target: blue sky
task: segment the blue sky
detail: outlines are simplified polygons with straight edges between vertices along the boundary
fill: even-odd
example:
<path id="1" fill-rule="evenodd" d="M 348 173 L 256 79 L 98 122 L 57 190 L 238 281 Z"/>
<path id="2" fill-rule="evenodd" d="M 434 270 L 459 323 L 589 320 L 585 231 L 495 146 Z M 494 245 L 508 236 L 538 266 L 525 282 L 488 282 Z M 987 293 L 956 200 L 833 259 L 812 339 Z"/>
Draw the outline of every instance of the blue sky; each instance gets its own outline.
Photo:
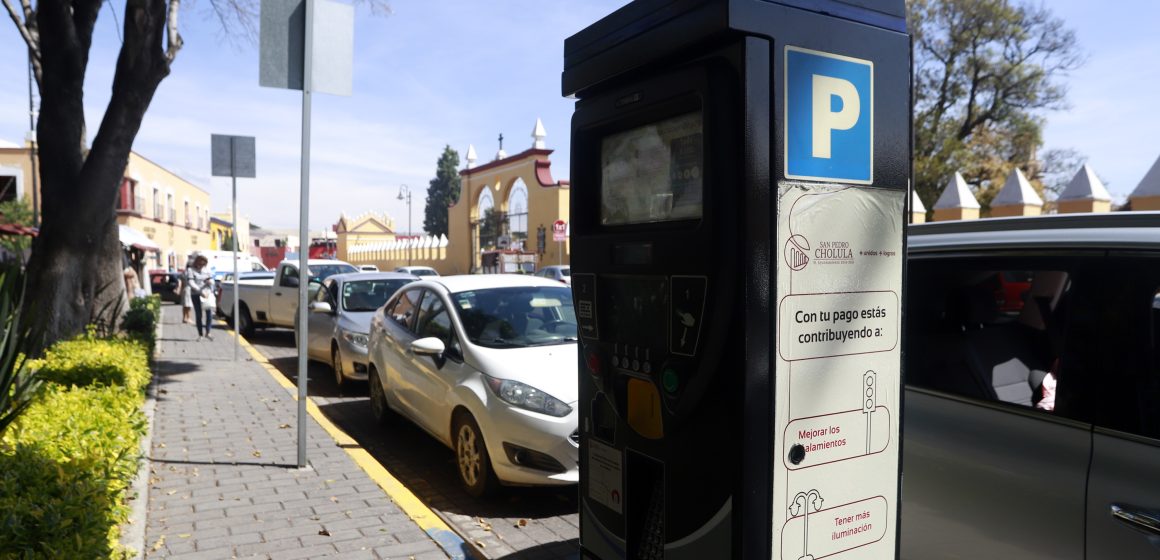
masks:
<path id="1" fill-rule="evenodd" d="M 544 120 L 556 178 L 568 178 L 568 140 L 572 102 L 560 96 L 563 39 L 624 4 L 626 0 L 505 0 L 498 2 L 447 0 L 392 0 L 393 15 L 377 18 L 360 9 L 356 17 L 353 97 L 314 96 L 310 227 L 320 229 L 336 222 L 341 211 L 353 216 L 369 209 L 392 214 L 401 230 L 406 230 L 407 209 L 396 197 L 401 183 L 412 187 L 414 230 L 421 229 L 424 193 L 445 144 L 465 155 L 468 144 L 474 144 L 482 162 L 491 161 L 497 149 L 496 135 L 503 133 L 508 154 L 530 147 L 535 118 Z M 209 137 L 213 133 L 257 136 L 258 179 L 239 179 L 239 210 L 264 227 L 293 228 L 297 222 L 300 93 L 257 86 L 257 46 L 223 37 L 206 0 L 188 5 L 181 21 L 185 43 L 169 77 L 162 83 L 138 136 L 135 150 L 210 191 L 215 212 L 228 209 L 229 180 L 209 177 Z M 1086 0 L 1054 0 L 1049 7 L 1076 31 L 1089 62 L 1065 80 L 1070 86 L 1071 110 L 1050 114 L 1045 139 L 1047 147 L 1072 148 L 1084 154 L 1118 199 L 1132 190 L 1160 153 L 1160 144 L 1151 140 L 1160 124 L 1153 102 L 1160 85 L 1160 42 L 1150 27 L 1160 14 L 1160 6 L 1145 0 L 1117 3 L 1114 10 Z M 90 131 L 95 131 L 107 102 L 118 42 L 111 11 L 101 13 L 86 82 L 86 110 Z M 27 128 L 27 85 L 23 56 L 4 56 L 0 66 L 0 139 L 19 142 Z M 0 24 L 0 53 L 24 53 L 24 45 L 7 17 Z"/>

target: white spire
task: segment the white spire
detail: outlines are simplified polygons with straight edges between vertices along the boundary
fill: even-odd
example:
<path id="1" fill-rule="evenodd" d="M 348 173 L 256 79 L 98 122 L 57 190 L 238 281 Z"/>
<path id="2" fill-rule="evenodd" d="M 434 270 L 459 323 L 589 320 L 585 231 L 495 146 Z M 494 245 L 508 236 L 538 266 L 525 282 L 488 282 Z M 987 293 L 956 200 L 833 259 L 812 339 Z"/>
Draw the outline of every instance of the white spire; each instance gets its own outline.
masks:
<path id="1" fill-rule="evenodd" d="M 474 144 L 470 144 L 466 154 L 466 158 L 467 168 L 473 168 L 478 158 L 476 151 L 473 145 Z"/>
<path id="2" fill-rule="evenodd" d="M 911 213 L 925 213 L 926 209 L 919 196 L 918 195 L 916 190 L 911 190 Z"/>
<path id="3" fill-rule="evenodd" d="M 540 118 L 537 118 L 534 129 L 531 135 L 534 139 L 533 148 L 538 149 L 545 149 L 546 147 L 545 141 L 546 135 L 546 131 Z"/>
<path id="4" fill-rule="evenodd" d="M 1043 206 L 1043 201 L 1026 178 L 1018 168 L 1014 168 L 1009 175 L 1003 187 L 991 202 L 992 206 L 1024 205 Z"/>
<path id="5" fill-rule="evenodd" d="M 955 173 L 934 205 L 934 209 L 968 208 L 979 209 L 980 205 L 971 192 L 965 180 L 959 172 Z"/>
<path id="6" fill-rule="evenodd" d="M 1160 195 L 1160 159 L 1159 157 L 1130 196 L 1134 197 L 1155 196 Z"/>
<path id="7" fill-rule="evenodd" d="M 1089 165 L 1084 164 L 1068 185 L 1059 196 L 1059 200 L 1089 200 L 1110 201 L 1111 197 L 1106 188 Z"/>

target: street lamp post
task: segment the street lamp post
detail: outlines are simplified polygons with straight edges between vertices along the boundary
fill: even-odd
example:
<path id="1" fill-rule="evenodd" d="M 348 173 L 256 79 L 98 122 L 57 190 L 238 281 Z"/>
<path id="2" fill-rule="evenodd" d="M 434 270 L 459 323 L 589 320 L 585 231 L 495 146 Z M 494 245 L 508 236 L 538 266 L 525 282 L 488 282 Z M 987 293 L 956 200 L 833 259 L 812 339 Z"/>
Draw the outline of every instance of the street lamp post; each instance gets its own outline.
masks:
<path id="1" fill-rule="evenodd" d="M 407 185 L 404 184 L 400 186 L 400 190 L 397 199 L 400 200 L 406 200 L 408 211 L 408 237 L 410 237 L 412 232 L 411 215 L 411 191 Z M 408 267 L 412 264 L 411 256 L 412 254 L 412 240 L 408 239 Z"/>

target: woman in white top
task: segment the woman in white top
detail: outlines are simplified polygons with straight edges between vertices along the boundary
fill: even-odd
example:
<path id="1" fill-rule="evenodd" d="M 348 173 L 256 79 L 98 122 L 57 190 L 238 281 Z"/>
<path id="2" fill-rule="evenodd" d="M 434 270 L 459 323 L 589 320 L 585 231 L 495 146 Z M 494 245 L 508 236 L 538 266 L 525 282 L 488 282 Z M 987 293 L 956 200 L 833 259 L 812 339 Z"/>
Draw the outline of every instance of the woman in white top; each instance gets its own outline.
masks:
<path id="1" fill-rule="evenodd" d="M 194 258 L 190 257 L 187 261 L 184 271 L 180 279 L 180 292 L 182 308 L 182 314 L 183 322 L 187 324 L 193 324 L 194 322 L 191 315 L 192 311 L 191 291 L 188 284 L 185 279 L 185 275 L 192 267 Z"/>
<path id="2" fill-rule="evenodd" d="M 205 320 L 205 339 L 212 340 L 210 332 L 213 319 L 217 307 L 216 296 L 212 287 L 212 279 L 211 286 L 204 289 L 200 292 L 200 304 Z"/>
<path id="3" fill-rule="evenodd" d="M 213 281 L 212 274 L 205 268 L 208 261 L 204 256 L 198 255 L 194 260 L 193 266 L 187 269 L 185 280 L 191 292 L 191 301 L 196 322 L 199 340 L 204 336 L 209 338 L 212 317 L 203 315 L 202 306 L 202 298 L 205 292 L 209 292 L 210 297 L 214 296 L 212 292 Z"/>

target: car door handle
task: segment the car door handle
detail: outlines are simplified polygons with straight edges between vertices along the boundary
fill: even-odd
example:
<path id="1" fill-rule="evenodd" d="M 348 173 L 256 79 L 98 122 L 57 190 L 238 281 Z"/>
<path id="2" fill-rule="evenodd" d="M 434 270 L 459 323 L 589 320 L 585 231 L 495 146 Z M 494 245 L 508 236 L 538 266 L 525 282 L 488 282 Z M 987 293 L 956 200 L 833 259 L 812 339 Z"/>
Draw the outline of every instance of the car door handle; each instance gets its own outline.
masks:
<path id="1" fill-rule="evenodd" d="M 275 292 L 276 297 L 277 296 L 281 296 L 283 294 L 280 292 Z"/>
<path id="2" fill-rule="evenodd" d="M 1119 504 L 1112 504 L 1110 507 L 1112 516 L 1116 519 L 1135 528 L 1143 530 L 1156 535 L 1160 535 L 1160 516 L 1153 512 Z"/>

